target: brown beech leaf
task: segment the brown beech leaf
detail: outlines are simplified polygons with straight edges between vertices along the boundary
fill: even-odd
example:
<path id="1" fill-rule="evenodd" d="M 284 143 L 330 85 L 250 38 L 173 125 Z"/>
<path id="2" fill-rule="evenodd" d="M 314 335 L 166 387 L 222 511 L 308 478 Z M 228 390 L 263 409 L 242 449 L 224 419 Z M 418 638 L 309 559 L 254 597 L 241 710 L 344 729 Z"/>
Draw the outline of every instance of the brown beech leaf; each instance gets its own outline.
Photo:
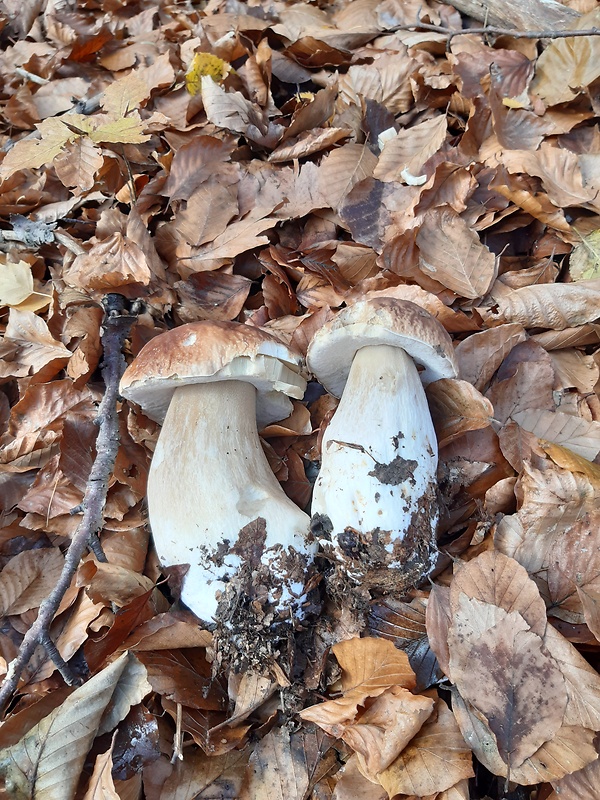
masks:
<path id="1" fill-rule="evenodd" d="M 149 650 L 171 650 L 181 648 L 203 648 L 210 647 L 214 641 L 211 633 L 198 627 L 196 619 L 190 612 L 172 611 L 157 615 L 135 628 L 128 639 L 123 644 L 123 649 L 130 649 L 138 651 Z"/>
<path id="2" fill-rule="evenodd" d="M 248 217 L 233 222 L 227 226 L 225 230 L 212 241 L 195 249 L 190 257 L 184 260 L 184 264 L 193 271 L 218 268 L 235 256 L 259 246 L 268 244 L 270 240 L 263 234 L 267 230 L 275 226 L 277 221 L 271 217 L 265 217 L 258 219 Z"/>
<path id="3" fill-rule="evenodd" d="M 563 676 L 555 661 L 543 648 L 542 638 L 531 631 L 522 616 L 516 612 L 510 612 L 506 618 L 482 633 L 469 651 L 457 685 L 462 697 L 475 706 L 486 719 L 496 738 L 497 747 L 502 758 L 511 768 L 520 766 L 526 758 L 533 755 L 543 743 L 551 739 L 561 726 L 567 702 L 567 692 Z"/>
<path id="4" fill-rule="evenodd" d="M 23 311 L 16 308 L 10 308 L 8 323 L 5 330 L 5 340 L 16 343 L 17 347 L 15 356 L 15 360 L 26 366 L 32 374 L 36 374 L 53 362 L 57 362 L 57 368 L 64 366 L 73 353 L 53 337 L 45 321 L 31 311 Z"/>
<path id="5" fill-rule="evenodd" d="M 568 775 L 557 781 L 551 781 L 555 791 L 549 796 L 548 800 L 596 800 L 600 783 L 600 758 L 598 758 L 583 769 Z"/>
<path id="6" fill-rule="evenodd" d="M 586 420 L 580 417 L 558 411 L 555 412 L 537 408 L 515 412 L 511 416 L 519 425 L 539 438 L 563 446 L 589 461 L 593 461 L 600 452 L 600 422 Z"/>
<path id="7" fill-rule="evenodd" d="M 92 189 L 94 185 L 96 175 L 104 163 L 104 158 L 100 149 L 88 136 L 80 136 L 74 141 L 67 143 L 64 149 L 53 161 L 53 165 L 58 176 L 64 186 L 73 188 L 75 194 L 79 195 Z"/>
<path id="8" fill-rule="evenodd" d="M 368 638 L 346 640 L 335 645 L 332 649 L 342 668 L 342 689 L 344 693 L 341 698 L 310 707 L 299 713 L 302 718 L 314 722 L 330 734 L 339 735 L 356 715 L 358 707 L 369 697 L 377 697 L 392 686 L 397 685 L 411 690 L 416 684 L 415 677 L 405 653 L 395 648 L 391 642 L 382 639 Z"/>
<path id="9" fill-rule="evenodd" d="M 39 606 L 56 584 L 64 563 L 64 557 L 58 548 L 43 548 L 23 551 L 12 557 L 0 573 L 0 616 L 20 614 Z"/>
<path id="10" fill-rule="evenodd" d="M 447 119 L 444 113 L 431 119 L 400 131 L 392 138 L 386 141 L 373 174 L 376 179 L 386 182 L 399 181 L 412 185 L 416 182 L 424 183 L 426 178 L 422 174 L 424 163 L 439 150 L 445 140 L 447 131 Z"/>
<path id="11" fill-rule="evenodd" d="M 380 785 L 374 783 L 362 774 L 359 768 L 358 759 L 357 755 L 353 753 L 336 775 L 335 792 L 333 796 L 336 800 L 389 800 L 389 796 L 386 790 Z"/>
<path id="12" fill-rule="evenodd" d="M 582 591 L 592 598 L 597 588 L 600 588 L 600 544 L 597 533 L 600 520 L 600 514 L 586 514 L 556 540 L 549 554 L 549 563 L 547 577 L 549 595 L 552 605 L 566 608 L 575 613 L 580 614 L 582 610 L 578 594 Z"/>
<path id="13" fill-rule="evenodd" d="M 358 719 L 355 723 L 346 727 L 341 738 L 354 750 L 358 753 L 361 770 L 374 781 L 378 780 L 377 776 L 391 764 L 418 732 L 433 710 L 434 702 L 431 698 L 413 694 L 408 690 L 395 685 L 378 697 L 374 702 Z"/>
<path id="14" fill-rule="evenodd" d="M 335 751 L 328 752 L 333 741 L 316 729 L 303 729 L 291 734 L 284 726 L 272 730 L 261 740 L 254 750 L 249 761 L 248 779 L 240 796 L 240 800 L 302 800 L 309 796 L 312 788 L 337 762 Z"/>
<path id="15" fill-rule="evenodd" d="M 95 244 L 85 253 L 76 257 L 70 267 L 64 270 L 64 278 L 70 286 L 83 289 L 112 290 L 120 286 L 135 283 L 147 285 L 152 276 L 147 257 L 138 245 L 126 238 L 120 232 L 116 232 L 108 238 Z"/>
<path id="16" fill-rule="evenodd" d="M 175 218 L 175 227 L 188 243 L 194 246 L 198 246 L 212 241 L 224 232 L 228 224 L 238 214 L 238 205 L 235 187 L 223 185 L 213 181 L 207 181 L 195 190 L 192 195 L 188 198 L 185 209 L 179 211 Z"/>
<path id="17" fill-rule="evenodd" d="M 473 776 L 471 753 L 461 734 L 453 714 L 442 700 L 436 702 L 434 713 L 425 723 L 419 732 L 389 768 L 378 775 L 378 779 L 391 797 L 398 794 L 420 797 L 432 795 L 449 789 L 460 781 Z"/>
<path id="18" fill-rule="evenodd" d="M 139 660 L 147 667 L 149 681 L 155 691 L 171 700 L 193 708 L 204 710 L 220 710 L 224 699 L 222 688 L 211 680 L 211 671 L 203 650 L 192 648 L 184 650 L 138 651 Z"/>
<path id="19" fill-rule="evenodd" d="M 457 570 L 451 585 L 450 602 L 454 613 L 457 608 L 461 593 L 485 603 L 498 606 L 509 613 L 518 612 L 534 633 L 543 636 L 546 629 L 546 608 L 537 588 L 525 569 L 515 560 L 507 557 L 501 552 L 490 550 L 469 561 Z"/>
<path id="20" fill-rule="evenodd" d="M 180 281 L 174 284 L 181 301 L 181 305 L 177 307 L 177 313 L 183 322 L 191 322 L 203 319 L 209 319 L 219 321 L 234 321 L 240 313 L 249 294 L 252 283 L 248 278 L 222 271 L 205 271 L 191 274 L 186 281 Z"/>
<path id="21" fill-rule="evenodd" d="M 337 209 L 355 184 L 371 176 L 376 165 L 377 158 L 366 145 L 361 145 L 354 143 L 348 143 L 329 154 L 320 165 L 318 174 L 319 188 L 321 194 L 327 201 L 331 208 Z"/>
<path id="22" fill-rule="evenodd" d="M 460 436 L 467 431 L 480 429 L 490 425 L 494 412 L 493 404 L 487 399 L 474 387 L 465 381 L 452 379 L 441 379 L 430 384 L 427 388 L 427 397 L 440 448 L 444 446 Z"/>
<path id="23" fill-rule="evenodd" d="M 121 800 L 120 796 L 116 791 L 112 775 L 113 764 L 112 747 L 107 751 L 97 756 L 92 774 L 90 778 L 87 790 L 84 796 L 83 800 Z"/>
<path id="24" fill-rule="evenodd" d="M 517 767 L 510 767 L 510 780 L 523 785 L 531 785 L 561 778 L 565 775 L 583 768 L 598 757 L 593 744 L 594 732 L 578 726 L 565 725 L 559 729 L 551 740 L 544 743 L 539 750 Z M 455 689 L 452 693 L 452 702 L 454 713 L 464 739 L 468 742 L 476 757 L 489 771 L 496 775 L 507 777 L 509 773 L 509 767 L 500 756 L 494 735 L 477 711 L 464 700 Z"/>
<path id="25" fill-rule="evenodd" d="M 166 800 L 188 800 L 201 797 L 206 790 L 220 800 L 235 800 L 239 797 L 250 753 L 248 749 L 237 751 L 232 751 L 222 755 L 207 756 L 199 749 L 190 751 L 186 750 L 186 754 L 183 760 L 177 759 L 173 770 L 163 785 L 160 797 Z"/>
<path id="26" fill-rule="evenodd" d="M 145 576 L 125 567 L 116 564 L 88 561 L 79 568 L 77 575 L 77 585 L 86 587 L 87 595 L 95 602 L 113 603 L 120 608 L 128 604 L 136 597 L 144 594 L 153 588 L 154 582 Z"/>
<path id="27" fill-rule="evenodd" d="M 498 326 L 479 333 L 475 333 L 458 343 L 455 351 L 459 366 L 459 374 L 462 379 L 471 383 L 480 391 L 484 391 L 496 371 L 515 345 L 525 340 L 526 334 L 521 324 L 514 323 Z"/>
<path id="28" fill-rule="evenodd" d="M 564 677 L 566 685 L 568 700 L 564 721 L 564 725 L 574 725 L 595 730 L 600 730 L 600 676 L 577 651 L 574 646 L 549 624 L 544 637 L 544 647 L 556 662 Z"/>
<path id="29" fill-rule="evenodd" d="M 591 462 L 568 449 L 550 442 L 542 442 L 541 447 L 557 466 L 569 471 L 584 474 L 593 483 L 600 485 L 600 465 Z"/>
<path id="30" fill-rule="evenodd" d="M 436 654 L 440 667 L 445 674 L 449 675 L 449 666 L 450 656 L 448 644 L 448 634 L 451 623 L 450 591 L 448 587 L 434 584 L 429 595 L 426 613 L 427 632 L 432 650 Z"/>
<path id="31" fill-rule="evenodd" d="M 495 304 L 493 308 L 479 310 L 486 320 L 497 322 L 517 322 L 527 329 L 536 328 L 547 328 L 559 330 L 591 322 L 597 318 L 600 301 L 600 279 L 564 284 L 544 284 L 526 287 L 515 290 L 506 290 L 501 297 L 495 297 Z"/>
<path id="32" fill-rule="evenodd" d="M 453 209 L 434 209 L 427 213 L 416 240 L 420 253 L 420 268 L 428 275 L 462 297 L 475 299 L 486 294 L 495 277 L 495 257 L 486 246 L 481 243 L 477 235 Z"/>
<path id="33" fill-rule="evenodd" d="M 384 53 L 376 58 L 372 64 L 358 64 L 350 66 L 346 74 L 341 74 L 339 79 L 340 95 L 348 102 L 360 106 L 364 99 L 370 99 L 382 104 L 387 109 L 394 114 L 408 111 L 414 100 L 410 79 L 411 74 L 417 69 L 417 62 L 403 45 L 398 45 L 398 50 L 392 53 Z M 353 8 L 351 4 L 346 7 L 348 11 Z"/>

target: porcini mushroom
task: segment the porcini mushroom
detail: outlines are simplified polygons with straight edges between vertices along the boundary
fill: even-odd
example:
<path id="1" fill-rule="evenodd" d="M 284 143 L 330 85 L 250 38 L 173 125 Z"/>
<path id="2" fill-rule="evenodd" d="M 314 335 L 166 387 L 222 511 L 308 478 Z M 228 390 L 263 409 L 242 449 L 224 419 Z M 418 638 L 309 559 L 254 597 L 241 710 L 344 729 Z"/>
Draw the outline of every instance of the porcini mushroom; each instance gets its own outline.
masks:
<path id="1" fill-rule="evenodd" d="M 302 357 L 263 330 L 238 323 L 203 321 L 184 325 L 153 338 L 125 371 L 120 386 L 121 395 L 139 405 L 147 416 L 163 424 L 150 467 L 148 486 L 149 519 L 157 552 L 163 566 L 190 565 L 182 585 L 181 599 L 202 621 L 212 621 L 222 592 L 246 569 L 266 604 L 289 617 L 301 602 L 306 568 L 316 548 L 309 533 L 309 518 L 285 494 L 270 467 L 260 443 L 257 427 L 287 417 L 293 408 L 288 396 L 302 399 L 306 385 L 302 372 Z"/>
<path id="2" fill-rule="evenodd" d="M 403 591 L 429 573 L 434 563 L 436 527 L 439 515 L 436 488 L 438 452 L 436 437 L 423 386 L 432 381 L 457 376 L 457 367 L 450 337 L 435 318 L 415 303 L 384 297 L 373 297 L 346 307 L 316 333 L 308 349 L 307 366 L 325 388 L 341 400 L 323 436 L 321 467 L 315 486 L 312 505 L 314 530 L 350 581 L 380 591 Z"/>

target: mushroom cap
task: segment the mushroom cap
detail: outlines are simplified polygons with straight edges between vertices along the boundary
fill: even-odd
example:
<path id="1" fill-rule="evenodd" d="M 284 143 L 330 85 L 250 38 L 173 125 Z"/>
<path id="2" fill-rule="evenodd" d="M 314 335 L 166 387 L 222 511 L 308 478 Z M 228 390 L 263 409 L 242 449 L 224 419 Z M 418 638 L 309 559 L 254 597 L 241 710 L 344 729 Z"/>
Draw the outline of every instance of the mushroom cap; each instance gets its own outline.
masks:
<path id="1" fill-rule="evenodd" d="M 237 380 L 251 383 L 257 390 L 257 422 L 261 427 L 271 422 L 285 418 L 291 413 L 292 405 L 287 395 L 301 400 L 306 387 L 306 379 L 302 373 L 303 357 L 263 330 L 240 323 L 203 320 L 183 325 L 156 336 L 147 343 L 125 371 L 120 384 L 120 395 L 139 405 L 147 416 L 162 424 L 175 390 L 186 385 L 210 382 Z"/>
<path id="2" fill-rule="evenodd" d="M 458 369 L 451 338 L 436 318 L 415 303 L 388 297 L 373 297 L 356 303 L 341 310 L 335 317 L 320 328 L 313 338 L 308 349 L 307 362 L 309 369 L 332 395 L 340 397 L 344 389 L 355 354 L 361 348 L 376 345 L 388 345 L 401 348 L 418 364 L 423 367 L 420 376 L 424 386 L 438 379 L 456 377 Z"/>

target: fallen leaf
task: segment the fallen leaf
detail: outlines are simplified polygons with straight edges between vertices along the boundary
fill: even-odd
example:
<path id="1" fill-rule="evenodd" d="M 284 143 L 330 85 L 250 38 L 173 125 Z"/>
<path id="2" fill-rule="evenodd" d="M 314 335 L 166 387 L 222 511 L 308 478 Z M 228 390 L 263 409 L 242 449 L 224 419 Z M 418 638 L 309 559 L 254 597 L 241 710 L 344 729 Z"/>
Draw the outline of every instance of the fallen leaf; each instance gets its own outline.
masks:
<path id="1" fill-rule="evenodd" d="M 432 795 L 449 789 L 461 780 L 473 777 L 473 771 L 470 751 L 461 734 L 453 714 L 441 699 L 436 702 L 434 714 L 425 723 L 419 732 L 390 767 L 378 775 L 378 779 L 391 797 L 397 794 L 423 796 Z"/>
<path id="2" fill-rule="evenodd" d="M 567 448 L 583 458 L 593 461 L 600 452 L 600 422 L 590 421 L 558 411 L 552 411 L 541 409 L 531 409 L 511 413 L 512 419 L 525 429 L 539 438 Z"/>
<path id="3" fill-rule="evenodd" d="M 426 393 L 440 448 L 444 446 L 468 431 L 484 428 L 491 424 L 494 413 L 493 404 L 468 382 L 452 379 L 441 379 L 428 385 Z"/>
<path id="4" fill-rule="evenodd" d="M 496 268 L 494 256 L 462 218 L 451 209 L 438 209 L 428 212 L 418 233 L 416 241 L 420 253 L 419 260 L 420 268 L 429 276 L 453 291 L 460 296 L 473 299 L 485 295 L 494 280 Z"/>
<path id="5" fill-rule="evenodd" d="M 469 336 L 458 344 L 455 351 L 459 366 L 459 374 L 462 379 L 471 383 L 480 391 L 484 391 L 495 373 L 515 345 L 526 339 L 526 333 L 520 324 L 513 323 L 498 326 Z"/>
<path id="6" fill-rule="evenodd" d="M 399 181 L 410 184 L 422 175 L 424 163 L 440 149 L 445 140 L 447 131 L 447 121 L 446 116 L 442 114 L 406 129 L 401 130 L 392 138 L 386 141 L 381 152 L 378 163 L 373 172 L 373 177 L 384 182 Z"/>
<path id="7" fill-rule="evenodd" d="M 61 573 L 64 562 L 64 558 L 58 548 L 45 548 L 21 551 L 10 559 L 0 573 L 0 615 L 4 616 L 24 613 L 33 608 L 37 608 L 54 587 Z"/>
<path id="8" fill-rule="evenodd" d="M 150 690 L 144 667 L 131 655 L 126 653 L 75 691 L 53 712 L 30 730 L 19 743 L 0 751 L 0 769 L 15 798 L 22 800 L 34 796 L 48 800 L 70 800 L 74 795 L 85 758 L 95 736 L 112 729 L 127 713 L 130 707 L 140 702 Z M 111 708 L 118 698 L 118 704 Z"/>
<path id="9" fill-rule="evenodd" d="M 84 796 L 83 800 L 121 800 L 120 796 L 116 791 L 114 782 L 112 776 L 113 763 L 112 758 L 112 746 L 108 751 L 97 756 L 92 774 L 90 778 L 87 790 Z"/>

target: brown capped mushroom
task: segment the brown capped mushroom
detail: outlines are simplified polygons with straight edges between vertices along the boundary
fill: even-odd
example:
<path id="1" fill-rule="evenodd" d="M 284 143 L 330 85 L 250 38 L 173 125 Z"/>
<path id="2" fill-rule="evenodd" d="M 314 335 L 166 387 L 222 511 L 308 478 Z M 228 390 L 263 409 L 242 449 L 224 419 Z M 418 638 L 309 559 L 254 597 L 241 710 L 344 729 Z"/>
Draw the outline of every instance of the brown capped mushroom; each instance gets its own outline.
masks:
<path id="1" fill-rule="evenodd" d="M 293 409 L 289 397 L 302 398 L 306 384 L 302 371 L 302 356 L 260 329 L 237 323 L 202 321 L 180 326 L 149 341 L 123 375 L 120 390 L 123 396 L 139 405 L 147 416 L 163 424 L 151 465 L 148 484 L 149 517 L 157 553 L 163 566 L 189 564 L 180 599 L 201 619 L 209 622 L 215 614 L 222 591 L 235 583 L 242 569 L 258 583 L 264 602 L 285 615 L 298 608 L 303 597 L 305 571 L 317 546 L 309 540 L 309 518 L 285 494 L 269 466 L 256 428 L 286 417 Z"/>
<path id="2" fill-rule="evenodd" d="M 399 591 L 414 584 L 431 570 L 435 560 L 435 534 L 439 514 L 436 494 L 437 442 L 423 386 L 440 378 L 455 377 L 457 370 L 451 338 L 433 316 L 412 302 L 377 296 L 346 307 L 316 333 L 309 347 L 307 361 L 310 370 L 330 393 L 342 399 L 323 437 L 321 467 L 315 486 L 312 507 L 314 528 L 350 580 L 381 591 Z"/>

